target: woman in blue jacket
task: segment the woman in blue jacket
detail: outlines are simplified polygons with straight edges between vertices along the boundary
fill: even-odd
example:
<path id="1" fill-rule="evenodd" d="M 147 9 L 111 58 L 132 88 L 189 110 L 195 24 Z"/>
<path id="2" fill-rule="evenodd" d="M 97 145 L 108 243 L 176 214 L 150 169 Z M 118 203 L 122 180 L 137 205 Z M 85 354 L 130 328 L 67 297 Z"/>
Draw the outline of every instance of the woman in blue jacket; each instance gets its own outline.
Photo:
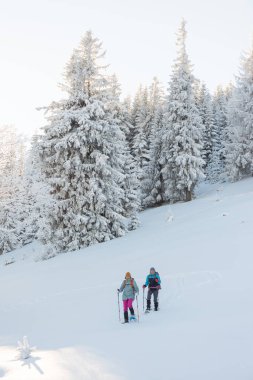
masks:
<path id="1" fill-rule="evenodd" d="M 147 302 L 147 311 L 150 311 L 151 307 L 151 299 L 153 293 L 154 301 L 154 310 L 157 311 L 158 311 L 158 293 L 160 288 L 161 290 L 161 281 L 158 272 L 156 272 L 154 267 L 151 267 L 150 270 L 150 274 L 147 276 L 145 284 L 143 285 L 143 289 L 147 287 L 148 287 Z"/>

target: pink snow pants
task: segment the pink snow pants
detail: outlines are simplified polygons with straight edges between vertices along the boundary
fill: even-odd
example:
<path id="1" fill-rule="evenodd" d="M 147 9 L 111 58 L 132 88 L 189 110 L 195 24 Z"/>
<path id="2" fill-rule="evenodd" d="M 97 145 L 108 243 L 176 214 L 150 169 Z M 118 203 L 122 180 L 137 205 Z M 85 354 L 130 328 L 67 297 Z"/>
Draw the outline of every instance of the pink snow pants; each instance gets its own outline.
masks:
<path id="1" fill-rule="evenodd" d="M 128 308 L 132 308 L 132 304 L 134 300 L 130 298 L 131 299 L 127 299 L 123 301 L 123 304 L 124 312 L 129 310 L 128 309 Z"/>

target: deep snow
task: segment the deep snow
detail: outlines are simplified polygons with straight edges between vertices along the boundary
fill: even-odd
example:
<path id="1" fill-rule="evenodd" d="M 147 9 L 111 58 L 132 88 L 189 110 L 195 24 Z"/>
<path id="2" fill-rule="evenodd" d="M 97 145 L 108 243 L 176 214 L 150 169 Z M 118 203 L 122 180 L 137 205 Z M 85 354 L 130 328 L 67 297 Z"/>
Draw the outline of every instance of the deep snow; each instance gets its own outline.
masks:
<path id="1" fill-rule="evenodd" d="M 253 300 L 252 252 L 253 232 L 253 178 L 233 184 L 226 184 L 200 187 L 197 199 L 191 202 L 165 206 L 143 212 L 141 216 L 142 227 L 122 238 L 72 253 L 64 254 L 47 261 L 35 262 L 41 253 L 41 245 L 34 244 L 0 257 L 0 377 L 9 380 L 117 380 L 253 380 L 253 374 Z M 140 324 L 121 325 L 118 320 L 116 288 L 120 285 L 126 271 L 130 271 L 137 281 L 140 289 L 151 266 L 155 266 L 161 275 L 162 287 L 160 294 L 160 311 L 142 315 L 142 288 L 139 297 Z M 38 348 L 27 361 L 15 360 L 17 343 L 24 335 L 28 336 L 30 344 Z M 4 265 L 14 259 L 14 264 Z"/>

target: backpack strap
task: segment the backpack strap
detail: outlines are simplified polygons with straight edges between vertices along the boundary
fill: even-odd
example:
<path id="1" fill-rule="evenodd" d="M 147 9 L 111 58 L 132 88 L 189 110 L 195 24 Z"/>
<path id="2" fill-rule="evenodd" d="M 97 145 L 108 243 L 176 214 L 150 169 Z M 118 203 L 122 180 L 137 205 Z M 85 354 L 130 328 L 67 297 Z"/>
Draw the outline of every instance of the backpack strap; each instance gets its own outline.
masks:
<path id="1" fill-rule="evenodd" d="M 135 293 L 134 281 L 134 278 L 131 278 L 129 286 L 130 285 L 133 289 Z M 123 290 L 125 288 L 127 284 L 126 283 L 126 278 L 123 282 Z"/>

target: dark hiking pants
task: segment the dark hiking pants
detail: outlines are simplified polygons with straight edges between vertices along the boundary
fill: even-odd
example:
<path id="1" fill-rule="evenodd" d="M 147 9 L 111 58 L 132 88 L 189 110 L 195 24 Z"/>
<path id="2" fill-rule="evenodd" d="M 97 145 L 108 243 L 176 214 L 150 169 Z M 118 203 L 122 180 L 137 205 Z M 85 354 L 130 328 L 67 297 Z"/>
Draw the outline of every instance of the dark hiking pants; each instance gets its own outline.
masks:
<path id="1" fill-rule="evenodd" d="M 147 298 L 147 300 L 151 300 L 151 297 L 153 293 L 154 298 L 154 302 L 157 302 L 158 300 L 158 289 L 154 289 L 150 288 L 152 289 L 148 289 Z"/>

